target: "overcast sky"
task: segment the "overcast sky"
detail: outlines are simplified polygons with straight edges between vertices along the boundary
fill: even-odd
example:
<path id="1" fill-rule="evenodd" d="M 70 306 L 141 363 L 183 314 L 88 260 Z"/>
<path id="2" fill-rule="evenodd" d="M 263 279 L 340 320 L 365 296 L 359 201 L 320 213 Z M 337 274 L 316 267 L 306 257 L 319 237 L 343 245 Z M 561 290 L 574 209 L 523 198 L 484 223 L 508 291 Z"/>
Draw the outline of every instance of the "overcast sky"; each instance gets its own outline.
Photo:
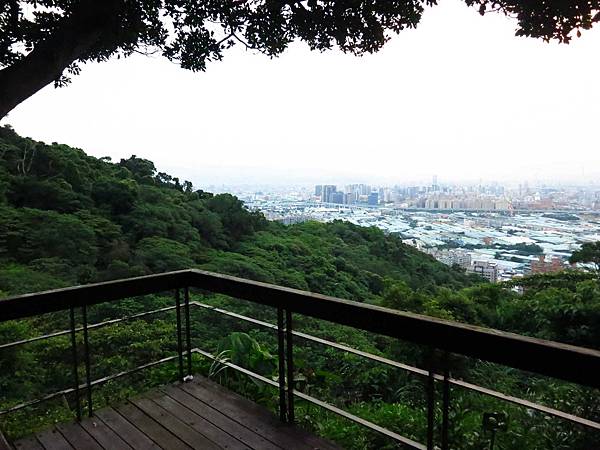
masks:
<path id="1" fill-rule="evenodd" d="M 440 182 L 464 180 L 485 181 L 558 179 L 569 180 L 593 179 L 600 174 L 600 52 L 600 26 L 567 46 L 514 37 L 515 22 L 500 15 L 481 16 L 458 0 L 447 0 L 426 12 L 419 27 L 394 37 L 380 53 L 359 58 L 334 51 L 325 53 L 311 52 L 300 42 L 276 60 L 238 48 L 227 52 L 223 61 L 210 64 L 206 73 L 191 73 L 162 58 L 135 57 L 98 64 L 88 64 L 68 88 L 46 88 L 16 108 L 2 123 L 9 123 L 21 134 L 49 142 L 55 141 L 83 148 L 89 154 L 119 159 L 133 154 L 153 160 L 159 169 L 201 185 L 226 183 L 345 182 L 406 182 L 430 180 L 435 173 Z"/>

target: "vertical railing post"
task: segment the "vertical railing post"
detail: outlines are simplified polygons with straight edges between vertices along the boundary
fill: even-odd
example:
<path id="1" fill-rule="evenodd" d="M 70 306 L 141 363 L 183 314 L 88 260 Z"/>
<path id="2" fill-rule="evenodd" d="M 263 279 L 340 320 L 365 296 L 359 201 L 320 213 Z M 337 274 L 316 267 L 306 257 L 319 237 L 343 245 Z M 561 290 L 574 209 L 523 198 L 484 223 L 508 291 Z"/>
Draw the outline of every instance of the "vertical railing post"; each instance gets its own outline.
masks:
<path id="1" fill-rule="evenodd" d="M 185 316 L 186 338 L 187 364 L 187 373 L 186 380 L 190 380 L 193 378 L 192 367 L 192 352 L 191 341 L 190 318 L 190 307 L 189 288 L 187 285 L 184 289 L 184 302 Z"/>
<path id="2" fill-rule="evenodd" d="M 293 351 L 293 333 L 292 314 L 290 310 L 286 308 L 286 355 L 287 377 L 287 416 L 288 422 L 293 424 L 295 420 L 294 405 L 294 374 Z"/>
<path id="3" fill-rule="evenodd" d="M 278 365 L 279 397 L 279 405 L 280 419 L 283 423 L 287 421 L 286 395 L 285 376 L 285 360 L 284 337 L 284 315 L 282 307 L 277 307 L 277 325 L 278 347 Z"/>
<path id="4" fill-rule="evenodd" d="M 184 380 L 184 375 L 183 352 L 182 334 L 181 313 L 181 307 L 180 290 L 178 287 L 175 291 L 176 309 L 176 316 L 177 338 L 177 347 L 179 367 L 179 379 L 182 383 Z"/>
<path id="5" fill-rule="evenodd" d="M 83 334 L 84 340 L 84 353 L 85 369 L 87 394 L 88 410 L 88 416 L 91 417 L 93 416 L 93 408 L 92 393 L 91 376 L 90 359 L 88 327 L 87 310 L 87 305 L 83 304 L 82 309 Z"/>
<path id="6" fill-rule="evenodd" d="M 78 356 L 76 339 L 75 316 L 74 308 L 70 306 L 70 334 L 71 338 L 73 370 L 74 391 L 75 395 L 76 405 L 77 420 L 81 421 L 82 417 L 82 413 L 80 395 L 79 385 L 78 362 Z"/>
<path id="7" fill-rule="evenodd" d="M 449 450 L 449 442 L 448 438 L 449 430 L 449 416 L 450 400 L 449 365 L 448 356 L 445 352 L 444 359 L 443 379 L 443 383 L 442 390 L 443 388 L 442 401 L 443 402 L 442 409 L 442 429 L 441 446 L 442 450 Z"/>
<path id="8" fill-rule="evenodd" d="M 430 352 L 429 359 L 429 364 L 427 382 L 426 390 L 427 396 L 427 450 L 434 450 L 435 405 L 435 381 L 433 367 L 433 351 Z"/>

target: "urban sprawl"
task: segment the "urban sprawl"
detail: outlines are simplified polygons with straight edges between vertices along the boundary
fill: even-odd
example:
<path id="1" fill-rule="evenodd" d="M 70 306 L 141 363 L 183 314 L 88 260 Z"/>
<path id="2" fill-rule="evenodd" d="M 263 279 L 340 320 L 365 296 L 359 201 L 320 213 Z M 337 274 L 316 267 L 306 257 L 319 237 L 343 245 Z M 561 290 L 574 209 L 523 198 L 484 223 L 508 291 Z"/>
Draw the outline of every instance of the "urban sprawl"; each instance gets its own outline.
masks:
<path id="1" fill-rule="evenodd" d="M 530 186 L 526 182 L 509 188 L 496 183 L 484 186 L 439 186 L 435 176 L 430 186 L 415 186 L 376 187 L 365 184 L 353 184 L 341 186 L 326 184 L 310 187 L 263 188 L 209 187 L 214 191 L 235 193 L 249 208 L 262 211 L 268 219 L 290 224 L 311 220 L 323 221 L 344 220 L 360 226 L 375 226 L 389 233 L 399 234 L 404 242 L 421 250 L 450 266 L 454 265 L 478 274 L 492 282 L 505 281 L 531 273 L 545 273 L 563 270 L 569 267 L 568 258 L 582 243 L 600 240 L 600 188 L 577 186 Z"/>

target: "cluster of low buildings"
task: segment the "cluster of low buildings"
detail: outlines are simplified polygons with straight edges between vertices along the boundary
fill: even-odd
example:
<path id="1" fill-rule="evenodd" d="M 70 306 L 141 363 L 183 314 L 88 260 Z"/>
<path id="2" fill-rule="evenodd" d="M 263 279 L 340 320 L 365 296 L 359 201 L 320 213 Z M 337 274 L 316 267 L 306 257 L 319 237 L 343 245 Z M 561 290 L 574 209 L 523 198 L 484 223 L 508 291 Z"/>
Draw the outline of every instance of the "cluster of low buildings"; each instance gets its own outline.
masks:
<path id="1" fill-rule="evenodd" d="M 454 210 L 474 210 L 497 211 L 507 211 L 512 210 L 512 204 L 508 199 L 501 197 L 497 197 L 484 195 L 470 196 L 436 195 L 431 195 L 418 201 L 415 206 L 429 210 L 443 210 L 447 211 Z"/>
<path id="2" fill-rule="evenodd" d="M 440 186 L 435 176 L 430 185 L 381 187 L 365 184 L 320 184 L 311 188 L 298 186 L 275 189 L 267 188 L 259 191 L 233 190 L 250 208 L 262 211 L 268 219 L 290 224 L 312 220 L 324 222 L 343 220 L 361 226 L 375 226 L 386 233 L 399 235 L 404 242 L 430 254 L 440 261 L 451 266 L 456 265 L 467 271 L 476 273 L 492 282 L 503 281 L 533 273 L 551 273 L 568 267 L 568 258 L 582 243 L 600 241 L 600 189 L 593 187 L 550 187 L 542 185 L 531 187 L 526 183 L 513 187 L 506 187 L 499 184 Z"/>
<path id="3" fill-rule="evenodd" d="M 426 252 L 449 266 L 456 265 L 467 271 L 474 272 L 494 283 L 533 273 L 549 273 L 567 268 L 570 255 L 585 242 L 600 241 L 600 215 L 595 213 L 572 213 L 565 215 L 536 212 L 482 211 L 443 211 L 403 210 L 391 207 L 373 207 L 367 204 L 336 204 L 329 202 L 317 202 L 311 200 L 288 201 L 274 200 L 248 202 L 249 207 L 261 210 L 270 220 L 277 220 L 287 224 L 313 220 L 324 222 L 343 220 L 362 226 L 375 226 L 386 233 L 399 235 L 405 243 Z"/>
<path id="4" fill-rule="evenodd" d="M 472 252 L 462 249 L 443 249 L 431 248 L 424 251 L 433 256 L 439 261 L 449 266 L 457 266 L 468 272 L 477 274 L 492 283 L 511 280 L 516 277 L 521 277 L 525 275 L 532 274 L 553 273 L 562 271 L 570 267 L 568 260 L 561 257 L 554 257 L 546 258 L 546 255 L 539 255 L 536 260 L 529 256 L 523 263 L 511 264 L 507 266 L 505 261 L 498 262 L 487 259 L 473 260 Z"/>

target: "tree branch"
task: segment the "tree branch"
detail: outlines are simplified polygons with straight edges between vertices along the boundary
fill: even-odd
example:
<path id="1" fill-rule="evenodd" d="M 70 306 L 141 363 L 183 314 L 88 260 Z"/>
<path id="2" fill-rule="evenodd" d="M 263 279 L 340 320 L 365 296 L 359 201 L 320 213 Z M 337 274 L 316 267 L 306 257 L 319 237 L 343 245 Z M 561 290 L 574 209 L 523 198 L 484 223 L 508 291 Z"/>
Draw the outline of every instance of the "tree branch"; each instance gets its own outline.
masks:
<path id="1" fill-rule="evenodd" d="M 77 10 L 70 16 L 64 19 L 63 25 L 55 32 L 35 47 L 30 53 L 14 64 L 0 70 L 0 119 L 7 115 L 14 107 L 47 85 L 58 79 L 67 67 L 87 53 L 92 47 L 98 43 L 109 27 L 111 18 L 116 16 L 119 10 L 120 0 L 82 0 Z"/>

